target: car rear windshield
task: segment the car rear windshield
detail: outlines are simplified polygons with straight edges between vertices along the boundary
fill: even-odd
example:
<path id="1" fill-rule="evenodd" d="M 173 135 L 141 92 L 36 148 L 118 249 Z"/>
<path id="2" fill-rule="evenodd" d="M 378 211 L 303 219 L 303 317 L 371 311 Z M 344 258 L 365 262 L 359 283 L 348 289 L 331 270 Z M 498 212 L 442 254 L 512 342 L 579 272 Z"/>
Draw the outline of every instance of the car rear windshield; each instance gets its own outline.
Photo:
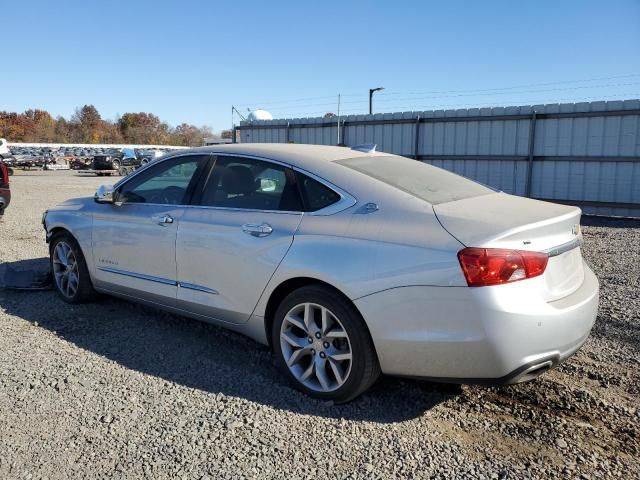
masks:
<path id="1" fill-rule="evenodd" d="M 335 161 L 336 163 L 357 171 L 428 202 L 434 205 L 493 193 L 495 190 L 471 180 L 443 169 L 419 161 L 397 156 L 366 156 Z"/>

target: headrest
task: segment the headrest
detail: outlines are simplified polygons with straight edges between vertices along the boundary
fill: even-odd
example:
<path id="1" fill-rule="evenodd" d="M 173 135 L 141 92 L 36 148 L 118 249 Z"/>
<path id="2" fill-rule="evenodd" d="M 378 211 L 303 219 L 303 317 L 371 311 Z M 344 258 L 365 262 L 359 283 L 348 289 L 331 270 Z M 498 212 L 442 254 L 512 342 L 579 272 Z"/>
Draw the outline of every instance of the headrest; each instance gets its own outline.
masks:
<path id="1" fill-rule="evenodd" d="M 234 195 L 243 194 L 245 195 L 254 192 L 256 188 L 254 176 L 249 167 L 240 165 L 227 166 L 222 177 L 222 188 L 226 194 L 230 194 Z"/>

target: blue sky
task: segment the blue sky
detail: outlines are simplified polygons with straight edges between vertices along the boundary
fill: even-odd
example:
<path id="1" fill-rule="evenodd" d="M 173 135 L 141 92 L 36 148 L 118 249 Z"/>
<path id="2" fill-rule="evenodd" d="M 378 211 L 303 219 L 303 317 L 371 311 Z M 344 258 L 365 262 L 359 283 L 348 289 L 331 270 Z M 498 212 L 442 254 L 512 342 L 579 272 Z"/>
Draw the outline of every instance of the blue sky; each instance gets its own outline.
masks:
<path id="1" fill-rule="evenodd" d="M 621 98 L 640 98 L 640 0 L 432 1 L 223 1 L 36 1 L 4 2 L 2 9 L 2 70 L 0 74 L 0 110 L 22 111 L 28 108 L 43 108 L 55 115 L 69 116 L 77 106 L 92 102 L 106 119 L 128 111 L 151 111 L 174 126 L 182 121 L 222 129 L 231 125 L 231 104 L 246 112 L 247 108 L 266 108 L 279 117 L 316 115 L 337 110 L 337 93 L 342 93 L 342 113 L 366 113 L 368 88 L 382 86 L 386 89 L 376 95 L 375 110 L 381 112 L 488 105 L 510 105 Z"/>

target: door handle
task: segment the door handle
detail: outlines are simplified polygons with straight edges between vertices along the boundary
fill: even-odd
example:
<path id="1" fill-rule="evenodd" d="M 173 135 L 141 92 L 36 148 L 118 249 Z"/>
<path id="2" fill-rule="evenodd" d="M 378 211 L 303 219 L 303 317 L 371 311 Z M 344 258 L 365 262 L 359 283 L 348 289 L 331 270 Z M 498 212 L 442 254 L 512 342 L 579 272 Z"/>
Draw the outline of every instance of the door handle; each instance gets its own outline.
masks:
<path id="1" fill-rule="evenodd" d="M 170 215 L 166 214 L 162 214 L 158 215 L 155 215 L 151 217 L 153 221 L 162 226 L 165 226 L 169 224 L 172 224 L 174 220 L 173 219 Z"/>
<path id="2" fill-rule="evenodd" d="M 243 232 L 256 237 L 264 237 L 269 235 L 273 232 L 273 228 L 267 223 L 260 224 L 244 224 L 242 227 Z"/>

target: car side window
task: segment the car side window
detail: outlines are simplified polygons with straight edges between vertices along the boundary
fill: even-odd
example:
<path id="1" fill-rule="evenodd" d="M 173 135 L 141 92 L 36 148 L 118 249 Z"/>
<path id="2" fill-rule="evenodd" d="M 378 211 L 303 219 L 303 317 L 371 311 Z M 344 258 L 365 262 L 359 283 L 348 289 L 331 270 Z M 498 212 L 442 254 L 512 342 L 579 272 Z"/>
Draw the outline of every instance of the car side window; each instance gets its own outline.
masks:
<path id="1" fill-rule="evenodd" d="M 293 180 L 293 172 L 286 167 L 268 162 L 248 158 L 219 156 L 216 161 L 212 174 L 208 180 L 201 197 L 200 204 L 204 206 L 259 210 L 288 211 L 302 211 L 301 201 Z"/>
<path id="2" fill-rule="evenodd" d="M 318 181 L 308 176 L 298 172 L 296 172 L 297 182 L 302 195 L 305 209 L 306 212 L 311 212 L 319 210 L 335 203 L 340 199 L 340 195 Z"/>
<path id="3" fill-rule="evenodd" d="M 142 203 L 176 205 L 186 204 L 190 185 L 197 180 L 194 175 L 200 165 L 207 161 L 208 155 L 185 155 L 162 162 L 151 167 L 122 185 L 118 191 L 117 201 L 125 203 Z"/>

